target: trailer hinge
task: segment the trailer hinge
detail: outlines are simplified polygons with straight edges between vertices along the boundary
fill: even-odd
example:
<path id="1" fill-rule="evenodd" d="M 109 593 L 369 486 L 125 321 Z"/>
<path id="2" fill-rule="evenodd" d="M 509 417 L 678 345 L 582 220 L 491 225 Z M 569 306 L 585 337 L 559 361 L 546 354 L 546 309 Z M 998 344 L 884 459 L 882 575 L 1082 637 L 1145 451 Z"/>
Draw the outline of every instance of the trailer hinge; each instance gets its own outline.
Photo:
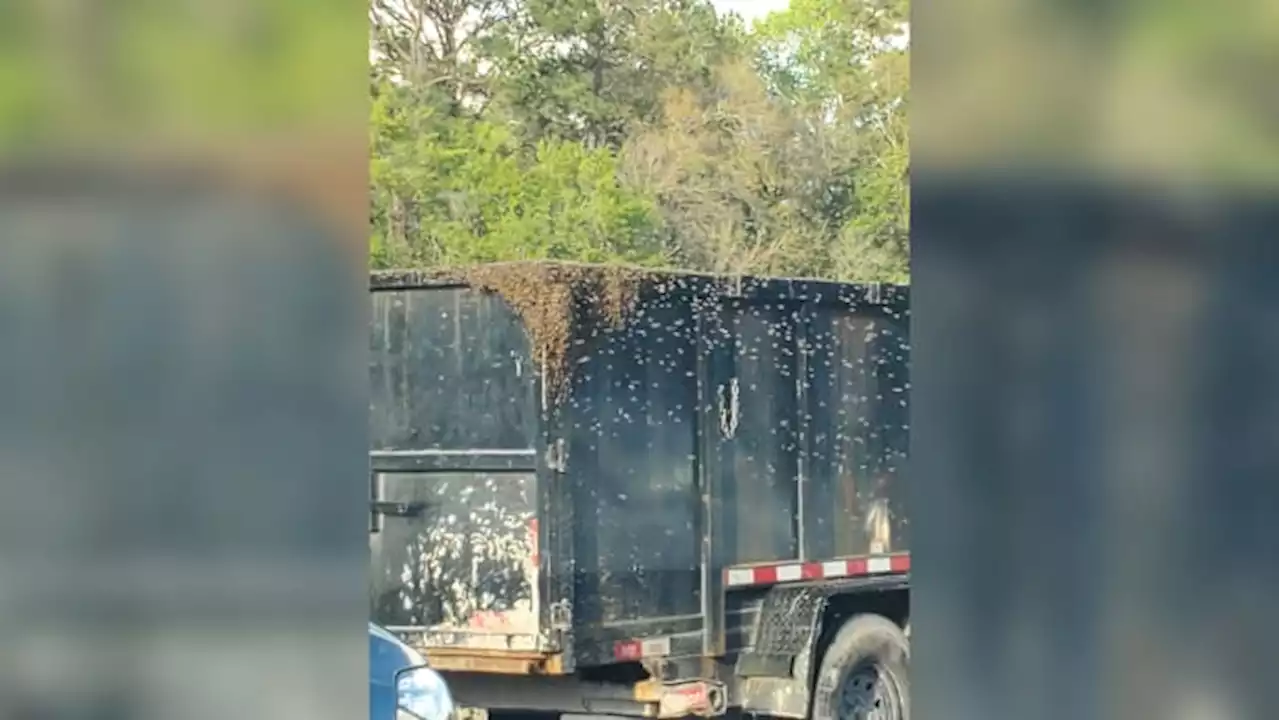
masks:
<path id="1" fill-rule="evenodd" d="M 567 453 L 566 444 L 563 438 L 556 440 L 548 445 L 546 453 L 546 463 L 548 468 L 552 471 L 558 473 L 563 473 L 567 472 Z"/>
<path id="2" fill-rule="evenodd" d="M 550 605 L 549 611 L 550 619 L 550 626 L 553 631 L 563 632 L 569 630 L 572 626 L 572 608 L 570 603 L 562 600 Z"/>

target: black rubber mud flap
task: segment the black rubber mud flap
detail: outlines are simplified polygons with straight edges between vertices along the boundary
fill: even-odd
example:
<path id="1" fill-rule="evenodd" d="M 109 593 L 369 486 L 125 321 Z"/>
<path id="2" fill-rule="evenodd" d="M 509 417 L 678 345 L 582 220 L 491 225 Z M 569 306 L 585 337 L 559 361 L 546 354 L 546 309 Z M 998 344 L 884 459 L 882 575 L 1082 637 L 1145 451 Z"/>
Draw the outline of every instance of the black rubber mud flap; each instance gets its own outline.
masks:
<path id="1" fill-rule="evenodd" d="M 827 586 L 811 585 L 807 586 L 772 588 L 766 597 L 757 621 L 754 647 L 739 656 L 736 666 L 736 674 L 743 677 L 791 677 L 794 659 L 809 652 L 819 631 L 820 620 L 833 589 Z"/>
<path id="2" fill-rule="evenodd" d="M 879 615 L 862 614 L 850 617 L 836 634 L 824 653 L 814 685 L 810 718 L 814 720 L 838 720 L 864 717 L 854 711 L 859 704 L 865 713 L 874 702 L 879 712 L 870 716 L 895 720 L 909 720 L 909 648 L 905 634 L 895 623 Z"/>

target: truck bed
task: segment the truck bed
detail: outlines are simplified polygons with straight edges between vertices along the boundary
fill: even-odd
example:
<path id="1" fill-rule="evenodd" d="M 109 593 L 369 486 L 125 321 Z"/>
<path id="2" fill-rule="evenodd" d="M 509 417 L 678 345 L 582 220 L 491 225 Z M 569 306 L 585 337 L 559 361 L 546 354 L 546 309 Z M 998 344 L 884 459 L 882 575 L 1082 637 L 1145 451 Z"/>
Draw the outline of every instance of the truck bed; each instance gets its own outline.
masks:
<path id="1" fill-rule="evenodd" d="M 751 567 L 838 567 L 838 559 L 899 554 L 909 550 L 903 491 L 907 436 L 907 296 L 904 288 L 762 278 L 730 278 L 558 264 L 512 264 L 434 273 L 378 273 L 372 280 L 371 380 L 373 620 L 413 636 L 430 650 L 478 648 L 546 659 L 540 671 L 565 672 L 627 660 L 649 639 L 669 655 L 722 655 L 740 620 L 732 592 L 751 592 Z"/>

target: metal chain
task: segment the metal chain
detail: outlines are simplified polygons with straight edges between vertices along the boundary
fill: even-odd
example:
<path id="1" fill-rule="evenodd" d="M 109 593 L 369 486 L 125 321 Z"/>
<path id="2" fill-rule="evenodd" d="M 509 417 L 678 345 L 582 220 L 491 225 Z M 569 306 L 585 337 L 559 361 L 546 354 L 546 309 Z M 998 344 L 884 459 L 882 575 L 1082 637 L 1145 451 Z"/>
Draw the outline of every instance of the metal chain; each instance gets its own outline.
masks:
<path id="1" fill-rule="evenodd" d="M 733 438 L 739 423 L 739 384 L 737 378 L 732 378 L 727 386 L 728 401 L 725 400 L 726 389 L 721 392 L 721 403 L 720 422 L 722 434 L 725 438 Z"/>

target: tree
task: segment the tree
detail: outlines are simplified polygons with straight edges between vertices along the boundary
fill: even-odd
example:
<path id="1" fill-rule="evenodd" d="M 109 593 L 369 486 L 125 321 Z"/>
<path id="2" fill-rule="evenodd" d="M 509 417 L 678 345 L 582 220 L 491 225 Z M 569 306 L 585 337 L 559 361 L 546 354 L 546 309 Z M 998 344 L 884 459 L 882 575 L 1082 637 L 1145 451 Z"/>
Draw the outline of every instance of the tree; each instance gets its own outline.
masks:
<path id="1" fill-rule="evenodd" d="M 624 147 L 624 176 L 629 184 L 655 195 L 661 207 L 666 231 L 672 236 L 680 264 L 706 271 L 748 274 L 829 274 L 830 243 L 837 237 L 840 201 L 824 206 L 843 171 L 831 165 L 824 131 L 809 127 L 789 107 L 770 96 L 764 83 L 748 64 L 742 61 L 715 69 L 713 89 L 700 93 L 686 88 L 670 91 L 665 96 L 661 119 L 638 132 Z"/>
<path id="2" fill-rule="evenodd" d="M 384 83 L 372 105 L 371 218 L 373 229 L 371 252 L 374 266 L 433 266 L 520 259 L 557 259 L 656 265 L 666 261 L 655 239 L 652 202 L 618 184 L 616 162 L 610 153 L 563 141 L 547 140 L 525 149 L 511 131 L 498 123 L 449 116 L 447 110 L 418 102 L 414 90 Z"/>
<path id="3" fill-rule="evenodd" d="M 849 138 L 842 144 L 854 153 L 850 177 L 849 212 L 833 250 L 834 272 L 842 278 L 906 281 L 908 274 L 909 165 L 907 130 L 908 53 L 907 48 L 908 17 L 906 0 L 872 0 L 856 3 L 839 0 L 793 0 L 787 10 L 773 14 L 757 27 L 761 45 L 759 67 L 774 93 L 786 99 L 815 123 Z"/>
<path id="4" fill-rule="evenodd" d="M 513 121 L 530 143 L 549 137 L 585 143 L 588 147 L 620 148 L 634 123 L 652 120 L 660 109 L 661 95 L 667 88 L 704 84 L 710 79 L 708 68 L 739 54 L 746 38 L 740 23 L 719 18 L 706 0 L 527 0 L 520 20 L 509 27 L 510 36 L 518 39 L 522 52 L 495 61 L 502 67 L 498 83 L 503 115 Z"/>
<path id="5" fill-rule="evenodd" d="M 421 101 L 443 103 L 453 115 L 464 112 L 479 113 L 490 98 L 494 64 L 490 59 L 495 46 L 509 39 L 508 32 L 520 15 L 522 4 L 516 0 L 370 0 L 371 52 L 379 77 L 393 79 L 418 91 Z"/>
<path id="6" fill-rule="evenodd" d="M 373 0 L 372 218 L 374 263 L 428 265 L 523 258 L 619 261 L 735 273 L 797 274 L 855 279 L 902 280 L 906 275 L 906 55 L 893 37 L 906 26 L 902 0 L 797 0 L 749 33 L 736 16 L 718 16 L 708 0 Z"/>

